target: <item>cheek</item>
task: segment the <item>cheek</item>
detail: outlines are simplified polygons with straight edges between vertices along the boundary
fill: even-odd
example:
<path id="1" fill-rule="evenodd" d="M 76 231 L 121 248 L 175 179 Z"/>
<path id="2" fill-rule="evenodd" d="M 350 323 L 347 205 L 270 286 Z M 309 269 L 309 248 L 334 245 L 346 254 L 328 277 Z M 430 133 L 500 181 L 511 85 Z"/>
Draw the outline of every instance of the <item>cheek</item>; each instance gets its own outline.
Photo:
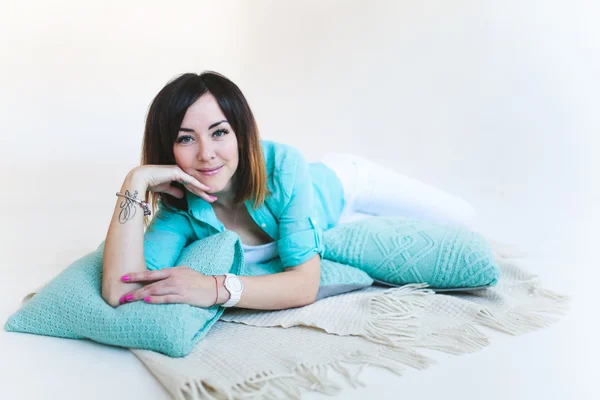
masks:
<path id="1" fill-rule="evenodd" d="M 174 155 L 176 163 L 179 166 L 183 169 L 191 165 L 191 159 L 190 152 L 183 148 L 179 147 L 175 147 L 174 150 Z"/>
<path id="2" fill-rule="evenodd" d="M 239 150 L 237 145 L 237 141 L 233 140 L 234 141 L 230 142 L 227 149 L 229 161 L 237 165 L 239 161 Z"/>

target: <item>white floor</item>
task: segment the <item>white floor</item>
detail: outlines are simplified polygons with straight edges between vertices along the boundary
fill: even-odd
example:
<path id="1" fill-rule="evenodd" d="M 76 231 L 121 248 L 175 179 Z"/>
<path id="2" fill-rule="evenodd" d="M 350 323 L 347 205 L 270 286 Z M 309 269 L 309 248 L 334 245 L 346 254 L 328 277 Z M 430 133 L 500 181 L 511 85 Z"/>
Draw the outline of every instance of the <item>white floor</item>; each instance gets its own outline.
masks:
<path id="1" fill-rule="evenodd" d="M 583 210 L 563 210 L 558 214 L 551 209 L 560 209 L 559 200 L 546 204 L 547 210 L 516 201 L 512 203 L 496 201 L 483 197 L 474 202 L 480 213 L 481 231 L 503 241 L 518 244 L 533 255 L 531 269 L 540 275 L 548 288 L 571 295 L 573 299 L 571 312 L 552 327 L 518 337 L 492 332 L 492 345 L 480 352 L 462 357 L 435 352 L 426 352 L 439 362 L 425 371 L 410 370 L 402 377 L 374 368 L 366 368 L 361 377 L 368 387 L 352 390 L 339 379 L 344 388 L 338 397 L 345 399 L 377 398 L 382 399 L 410 398 L 429 399 L 586 399 L 599 398 L 591 390 L 600 377 L 594 361 L 598 361 L 597 316 L 594 285 L 598 280 L 598 262 L 592 261 L 595 236 L 591 235 L 592 220 L 582 220 Z M 37 182 L 37 189 L 47 193 L 65 193 L 47 197 L 44 201 L 22 195 L 2 199 L 0 219 L 3 223 L 0 245 L 3 277 L 0 281 L 0 322 L 2 326 L 27 292 L 54 276 L 71 261 L 96 247 L 104 237 L 114 202 L 113 182 L 97 182 L 87 190 L 81 190 L 84 185 L 79 182 L 77 191 L 69 191 L 68 185 L 58 188 L 46 182 Z M 167 393 L 137 358 L 127 350 L 84 341 L 62 339 L 4 332 L 0 332 L 0 399 L 116 399 L 139 400 L 168 399 Z M 12 193 L 26 193 L 31 181 L 18 174 L 11 185 Z M 307 394 L 306 399 L 326 398 L 317 394 Z"/>

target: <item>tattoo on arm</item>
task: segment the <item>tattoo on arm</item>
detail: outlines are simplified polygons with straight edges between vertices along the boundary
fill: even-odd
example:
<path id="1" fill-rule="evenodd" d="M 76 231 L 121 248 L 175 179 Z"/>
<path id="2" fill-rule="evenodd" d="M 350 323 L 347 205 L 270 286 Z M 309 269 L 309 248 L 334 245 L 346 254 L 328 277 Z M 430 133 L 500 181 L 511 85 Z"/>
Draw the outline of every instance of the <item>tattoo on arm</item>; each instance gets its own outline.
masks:
<path id="1" fill-rule="evenodd" d="M 121 209 L 119 213 L 119 223 L 123 224 L 135 217 L 137 210 L 137 203 L 128 198 L 123 198 L 122 202 L 119 205 Z M 137 199 L 138 192 L 139 191 L 135 190 L 132 196 L 127 189 L 124 194 L 135 199 Z"/>

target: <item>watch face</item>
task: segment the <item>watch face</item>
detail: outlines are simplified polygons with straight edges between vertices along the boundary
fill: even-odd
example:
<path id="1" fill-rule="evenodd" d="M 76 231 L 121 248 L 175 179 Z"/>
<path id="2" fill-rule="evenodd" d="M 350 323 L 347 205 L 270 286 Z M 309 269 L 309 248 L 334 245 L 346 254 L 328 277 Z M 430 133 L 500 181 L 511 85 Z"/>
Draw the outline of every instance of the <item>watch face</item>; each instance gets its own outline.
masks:
<path id="1" fill-rule="evenodd" d="M 240 279 L 236 277 L 227 277 L 226 282 L 227 288 L 231 290 L 231 291 L 238 292 L 242 290 L 243 286 L 243 285 Z"/>

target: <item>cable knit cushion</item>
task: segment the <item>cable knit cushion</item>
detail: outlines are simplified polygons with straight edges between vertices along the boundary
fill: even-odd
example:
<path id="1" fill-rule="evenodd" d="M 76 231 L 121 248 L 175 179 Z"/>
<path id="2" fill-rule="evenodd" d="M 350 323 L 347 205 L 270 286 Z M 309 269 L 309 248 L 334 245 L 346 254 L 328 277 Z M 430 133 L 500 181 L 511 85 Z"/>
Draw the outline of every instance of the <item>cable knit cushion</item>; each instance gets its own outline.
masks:
<path id="1" fill-rule="evenodd" d="M 384 217 L 374 217 L 347 224 L 338 225 L 324 233 L 325 252 L 324 258 L 359 268 L 369 274 L 374 279 L 397 285 L 416 283 L 426 283 L 432 288 L 469 288 L 496 285 L 500 273 L 489 244 L 483 236 L 466 228 L 455 225 L 415 219 Z"/>
<path id="2" fill-rule="evenodd" d="M 150 349 L 174 357 L 186 356 L 193 347 L 208 331 L 224 311 L 223 307 L 200 308 L 184 304 L 148 304 L 142 301 L 124 304 L 116 308 L 111 307 L 101 297 L 102 258 L 104 247 L 104 241 L 96 250 L 77 260 L 52 280 L 19 310 L 9 318 L 5 326 L 6 331 L 20 332 L 75 339 L 89 339 L 106 344 L 130 348 Z M 237 274 L 245 274 L 242 251 L 236 234 L 228 232 L 194 242 L 183 251 L 176 265 L 185 265 L 211 275 L 223 274 L 230 271 Z"/>

